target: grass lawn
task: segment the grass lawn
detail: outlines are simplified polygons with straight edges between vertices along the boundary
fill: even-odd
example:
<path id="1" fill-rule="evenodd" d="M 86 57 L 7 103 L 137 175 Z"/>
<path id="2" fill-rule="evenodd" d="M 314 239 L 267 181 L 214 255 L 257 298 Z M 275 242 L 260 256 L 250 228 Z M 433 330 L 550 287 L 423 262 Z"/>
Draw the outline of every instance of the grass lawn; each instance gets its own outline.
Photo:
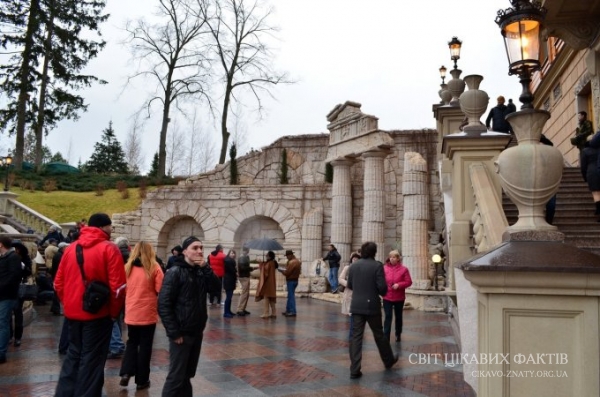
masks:
<path id="1" fill-rule="evenodd" d="M 105 190 L 103 196 L 97 196 L 95 192 L 84 192 L 56 191 L 48 193 L 41 191 L 36 191 L 32 192 L 17 188 L 13 192 L 19 195 L 16 200 L 41 214 L 59 223 L 74 222 L 84 218 L 88 219 L 91 214 L 98 212 L 103 212 L 111 216 L 115 213 L 121 213 L 134 210 L 141 204 L 137 188 L 129 188 L 130 197 L 126 199 L 121 198 L 121 193 L 114 189 Z M 156 187 L 149 187 L 148 190 L 152 190 Z"/>

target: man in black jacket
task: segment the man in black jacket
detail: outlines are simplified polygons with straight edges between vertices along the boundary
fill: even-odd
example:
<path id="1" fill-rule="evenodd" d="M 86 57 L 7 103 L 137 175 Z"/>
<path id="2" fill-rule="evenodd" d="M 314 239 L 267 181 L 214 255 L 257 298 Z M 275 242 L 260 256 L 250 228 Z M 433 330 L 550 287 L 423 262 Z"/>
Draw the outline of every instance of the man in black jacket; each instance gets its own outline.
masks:
<path id="1" fill-rule="evenodd" d="M 493 107 L 490 111 L 486 119 L 485 123 L 487 128 L 490 129 L 490 120 L 491 122 L 491 126 L 493 131 L 508 133 L 512 133 L 512 129 L 510 125 L 506 120 L 506 116 L 510 113 L 509 110 L 505 104 L 505 99 L 502 95 L 497 98 L 497 106 Z"/>
<path id="2" fill-rule="evenodd" d="M 372 332 L 382 360 L 386 369 L 391 368 L 398 360 L 398 355 L 394 355 L 388 338 L 384 337 L 382 321 L 380 296 L 387 295 L 387 287 L 384 270 L 382 263 L 374 259 L 377 252 L 377 245 L 373 242 L 365 242 L 361 248 L 361 259 L 355 262 L 350 269 L 347 281 L 347 287 L 353 291 L 350 309 L 352 316 L 352 336 L 349 350 L 351 363 L 350 372 L 350 378 L 355 379 L 361 377 L 362 345 L 365 326 L 367 322 Z"/>
<path id="3" fill-rule="evenodd" d="M 169 339 L 169 347 L 170 363 L 169 370 L 162 393 L 162 397 L 192 397 L 193 392 L 190 380 L 195 374 L 199 359 L 204 330 L 207 320 L 207 311 L 206 300 L 208 291 L 215 288 L 219 288 L 220 282 L 204 259 L 202 242 L 194 236 L 190 236 L 182 242 L 182 256 L 176 259 L 172 268 L 168 270 L 164 278 L 158 301 L 158 311 Z"/>
<path id="4" fill-rule="evenodd" d="M 329 262 L 329 271 L 328 280 L 331 287 L 331 293 L 336 294 L 338 291 L 338 272 L 339 270 L 341 257 L 336 248 L 333 244 L 330 244 L 328 254 L 322 259 Z"/>
<path id="5" fill-rule="evenodd" d="M 21 264 L 21 259 L 12 246 L 12 241 L 9 237 L 3 236 L 0 239 L 0 364 L 5 363 L 8 346 L 10 330 L 10 323 L 13 310 L 17 303 L 18 299 L 18 291 L 23 272 Z"/>

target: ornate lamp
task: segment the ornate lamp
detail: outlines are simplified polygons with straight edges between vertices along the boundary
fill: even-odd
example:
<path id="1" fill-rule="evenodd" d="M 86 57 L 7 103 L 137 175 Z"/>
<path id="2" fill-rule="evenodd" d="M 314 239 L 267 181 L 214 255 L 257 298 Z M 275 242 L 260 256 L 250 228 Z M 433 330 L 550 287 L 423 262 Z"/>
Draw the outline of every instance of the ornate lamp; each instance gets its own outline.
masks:
<path id="1" fill-rule="evenodd" d="M 454 69 L 457 69 L 457 60 L 460 59 L 460 52 L 462 44 L 462 40 L 461 42 L 455 35 L 448 44 L 449 46 L 451 56 L 451 60 L 454 61 Z"/>
<path id="2" fill-rule="evenodd" d="M 442 261 L 442 257 L 438 254 L 434 254 L 431 259 L 434 265 L 434 287 L 437 292 L 439 289 L 438 282 L 438 278 L 439 266 Z"/>
<path id="3" fill-rule="evenodd" d="M 442 78 L 442 84 L 446 83 L 445 82 L 445 79 L 447 70 L 443 64 L 439 69 L 441 80 Z"/>
<path id="4" fill-rule="evenodd" d="M 528 0 L 510 0 L 512 7 L 499 10 L 495 22 L 500 26 L 503 37 L 509 63 L 509 75 L 518 75 L 523 88 L 519 99 L 523 104 L 520 109 L 532 109 L 533 95 L 529 88 L 532 73 L 540 68 L 539 56 L 540 42 L 540 26 L 547 12 L 545 8 L 536 0 L 532 2 Z"/>
<path id="5" fill-rule="evenodd" d="M 9 154 L 8 156 L 4 157 L 1 158 L 1 163 L 6 169 L 5 181 L 4 186 L 4 191 L 8 191 L 9 190 L 8 186 L 8 182 L 9 168 L 12 163 L 12 158 Z"/>
<path id="6" fill-rule="evenodd" d="M 533 109 L 533 95 L 529 88 L 532 72 L 541 66 L 538 60 L 539 46 L 539 29 L 546 13 L 538 1 L 518 0 L 510 0 L 512 7 L 498 11 L 496 21 L 502 31 L 509 61 L 509 74 L 517 74 L 524 89 L 519 99 L 523 104 L 520 111 L 509 114 L 505 119 L 511 124 L 518 141 L 518 145 L 504 150 L 498 157 L 497 163 L 500 182 L 505 192 L 517 207 L 519 212 L 519 220 L 508 228 L 508 232 L 531 231 L 555 231 L 556 227 L 548 224 L 544 217 L 544 206 L 559 188 L 563 170 L 563 156 L 555 147 L 540 144 L 540 139 L 544 125 L 551 115 L 546 111 Z"/>

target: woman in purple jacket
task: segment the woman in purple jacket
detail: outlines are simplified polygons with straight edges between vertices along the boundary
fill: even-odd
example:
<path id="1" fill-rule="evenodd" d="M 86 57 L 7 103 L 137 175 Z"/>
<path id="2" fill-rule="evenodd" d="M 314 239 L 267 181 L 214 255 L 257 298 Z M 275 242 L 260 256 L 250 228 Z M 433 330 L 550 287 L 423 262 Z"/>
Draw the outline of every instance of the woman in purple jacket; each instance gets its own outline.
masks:
<path id="1" fill-rule="evenodd" d="M 405 297 L 405 289 L 412 285 L 412 280 L 409 271 L 401 262 L 401 256 L 399 252 L 395 250 L 389 253 L 389 259 L 384 266 L 385 277 L 388 288 L 388 292 L 383 298 L 383 305 L 385 317 L 384 322 L 384 333 L 389 340 L 391 332 L 392 317 L 395 315 L 395 328 L 396 342 L 400 342 L 400 337 L 402 330 L 402 316 Z"/>

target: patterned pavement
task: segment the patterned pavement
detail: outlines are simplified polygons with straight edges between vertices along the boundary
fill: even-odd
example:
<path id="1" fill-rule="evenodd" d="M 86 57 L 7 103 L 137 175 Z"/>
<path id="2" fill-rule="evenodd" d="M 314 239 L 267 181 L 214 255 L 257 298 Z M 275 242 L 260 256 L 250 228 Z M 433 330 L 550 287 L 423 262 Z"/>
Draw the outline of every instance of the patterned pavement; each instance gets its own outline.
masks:
<path id="1" fill-rule="evenodd" d="M 392 343 L 393 349 L 400 353 L 400 361 L 390 370 L 385 370 L 368 328 L 363 349 L 363 377 L 357 380 L 349 380 L 348 335 L 349 318 L 340 313 L 339 304 L 307 298 L 297 300 L 298 316 L 294 318 L 279 316 L 275 319 L 262 320 L 259 315 L 263 306 L 253 302 L 249 303 L 250 316 L 228 319 L 222 318 L 222 308 L 209 308 L 209 323 L 205 332 L 200 362 L 196 375 L 192 382 L 195 396 L 293 396 L 297 397 L 344 396 L 377 397 L 381 396 L 438 397 L 476 396 L 471 388 L 462 380 L 462 367 L 444 367 L 443 363 L 416 364 L 412 353 L 439 354 L 459 352 L 445 314 L 405 310 L 402 344 Z M 0 365 L 0 397 L 32 397 L 53 396 L 62 360 L 56 351 L 63 317 L 49 315 L 49 306 L 35 307 L 36 315 L 32 324 L 26 327 L 21 347 L 10 347 L 6 364 Z M 106 360 L 104 396 L 159 396 L 168 370 L 168 342 L 163 328 L 159 323 L 155 337 L 151 371 L 151 388 L 136 392 L 134 381 L 125 389 L 118 385 L 120 360 Z M 278 311 L 285 309 L 285 298 L 278 298 Z M 234 297 L 234 308 L 238 300 Z"/>

